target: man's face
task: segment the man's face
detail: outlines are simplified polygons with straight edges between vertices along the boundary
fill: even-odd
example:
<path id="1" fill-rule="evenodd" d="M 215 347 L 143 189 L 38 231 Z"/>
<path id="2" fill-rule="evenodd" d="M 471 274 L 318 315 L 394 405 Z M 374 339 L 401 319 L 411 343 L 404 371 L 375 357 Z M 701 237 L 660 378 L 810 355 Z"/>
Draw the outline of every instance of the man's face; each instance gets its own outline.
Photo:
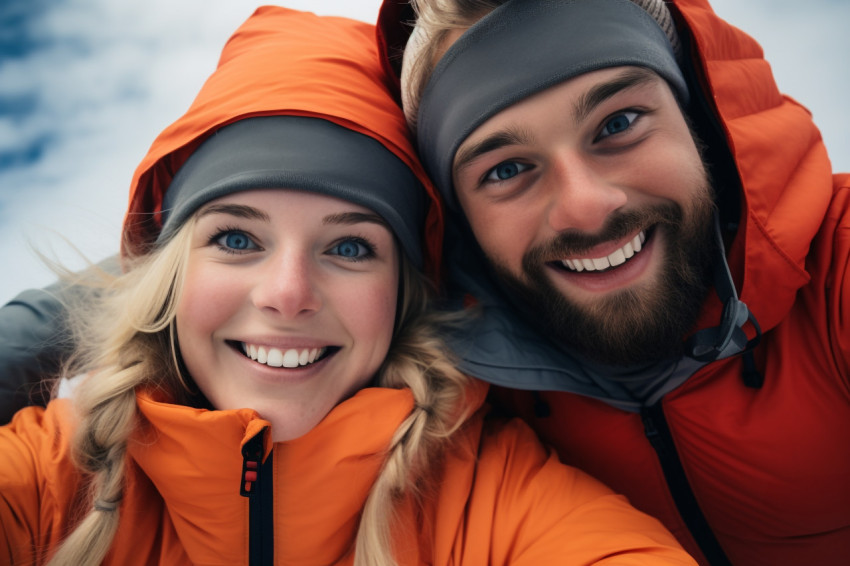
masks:
<path id="1" fill-rule="evenodd" d="M 586 356 L 607 364 L 622 365 L 649 362 L 680 352 L 682 337 L 693 326 L 708 285 L 713 238 L 711 189 L 697 146 L 669 86 L 656 74 L 636 67 L 617 67 L 583 74 L 521 101 L 488 119 L 463 142 L 455 156 L 453 176 L 458 199 L 484 252 L 506 285 L 532 306 L 554 337 Z"/>

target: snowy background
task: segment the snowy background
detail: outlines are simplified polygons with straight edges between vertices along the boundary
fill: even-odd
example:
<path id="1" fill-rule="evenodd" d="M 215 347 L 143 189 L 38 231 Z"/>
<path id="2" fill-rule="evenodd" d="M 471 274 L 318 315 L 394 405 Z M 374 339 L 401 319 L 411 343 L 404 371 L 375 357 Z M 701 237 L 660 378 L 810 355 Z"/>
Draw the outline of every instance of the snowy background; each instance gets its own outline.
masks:
<path id="1" fill-rule="evenodd" d="M 260 4 L 255 0 L 0 0 L 0 263 L 0 306 L 24 288 L 46 285 L 56 278 L 33 252 L 33 247 L 75 269 L 84 265 L 76 249 L 94 262 L 115 253 L 131 174 L 158 132 L 184 112 L 211 71 L 227 38 Z M 763 46 L 781 89 L 809 107 L 822 131 L 836 170 L 850 171 L 850 114 L 845 97 L 850 90 L 850 66 L 846 62 L 847 43 L 844 28 L 850 19 L 850 2 L 843 0 L 714 0 L 715 12 L 755 37 Z M 293 8 L 375 22 L 380 0 L 306 0 L 281 2 Z"/>

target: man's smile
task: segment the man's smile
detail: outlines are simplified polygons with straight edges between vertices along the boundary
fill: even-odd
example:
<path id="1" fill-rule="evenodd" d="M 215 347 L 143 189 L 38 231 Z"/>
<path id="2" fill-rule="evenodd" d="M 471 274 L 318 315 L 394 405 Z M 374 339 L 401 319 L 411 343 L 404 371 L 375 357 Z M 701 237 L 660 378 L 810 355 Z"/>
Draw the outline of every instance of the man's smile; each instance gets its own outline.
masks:
<path id="1" fill-rule="evenodd" d="M 582 258 L 564 259 L 560 262 L 562 266 L 571 271 L 577 272 L 588 271 L 600 271 L 621 265 L 641 251 L 643 243 L 646 241 L 646 231 L 642 230 L 624 245 L 613 252 L 602 257 L 592 258 Z"/>

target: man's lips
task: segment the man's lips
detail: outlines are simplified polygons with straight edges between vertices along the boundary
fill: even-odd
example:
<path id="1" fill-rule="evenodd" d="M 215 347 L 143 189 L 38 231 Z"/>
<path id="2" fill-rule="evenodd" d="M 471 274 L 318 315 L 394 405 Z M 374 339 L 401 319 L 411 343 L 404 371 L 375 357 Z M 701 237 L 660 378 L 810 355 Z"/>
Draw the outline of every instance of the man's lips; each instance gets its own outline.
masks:
<path id="1" fill-rule="evenodd" d="M 645 230 L 642 230 L 621 247 L 606 255 L 606 256 L 591 258 L 569 258 L 560 260 L 560 265 L 568 270 L 573 272 L 594 271 L 600 271 L 621 265 L 640 252 L 647 237 Z"/>

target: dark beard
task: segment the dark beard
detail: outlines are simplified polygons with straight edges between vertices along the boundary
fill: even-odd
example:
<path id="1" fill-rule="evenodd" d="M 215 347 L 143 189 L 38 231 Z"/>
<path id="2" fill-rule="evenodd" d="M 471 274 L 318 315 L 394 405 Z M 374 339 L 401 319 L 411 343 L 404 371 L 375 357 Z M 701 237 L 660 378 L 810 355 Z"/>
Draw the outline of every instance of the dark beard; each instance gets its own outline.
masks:
<path id="1" fill-rule="evenodd" d="M 503 266 L 493 265 L 499 279 L 511 294 L 527 305 L 534 318 L 534 325 L 540 325 L 557 342 L 573 350 L 581 357 L 612 366 L 646 365 L 665 359 L 682 356 L 683 339 L 695 324 L 710 285 L 716 242 L 712 223 L 713 205 L 707 185 L 694 202 L 687 218 L 679 205 L 672 203 L 647 210 L 613 216 L 601 234 L 592 236 L 565 231 L 548 244 L 528 251 L 523 258 L 524 280 L 516 277 Z M 601 242 L 622 238 L 640 228 L 653 226 L 646 236 L 654 237 L 660 229 L 666 234 L 665 262 L 655 284 L 615 292 L 592 304 L 581 305 L 570 301 L 547 279 L 548 261 L 581 253 Z"/>

